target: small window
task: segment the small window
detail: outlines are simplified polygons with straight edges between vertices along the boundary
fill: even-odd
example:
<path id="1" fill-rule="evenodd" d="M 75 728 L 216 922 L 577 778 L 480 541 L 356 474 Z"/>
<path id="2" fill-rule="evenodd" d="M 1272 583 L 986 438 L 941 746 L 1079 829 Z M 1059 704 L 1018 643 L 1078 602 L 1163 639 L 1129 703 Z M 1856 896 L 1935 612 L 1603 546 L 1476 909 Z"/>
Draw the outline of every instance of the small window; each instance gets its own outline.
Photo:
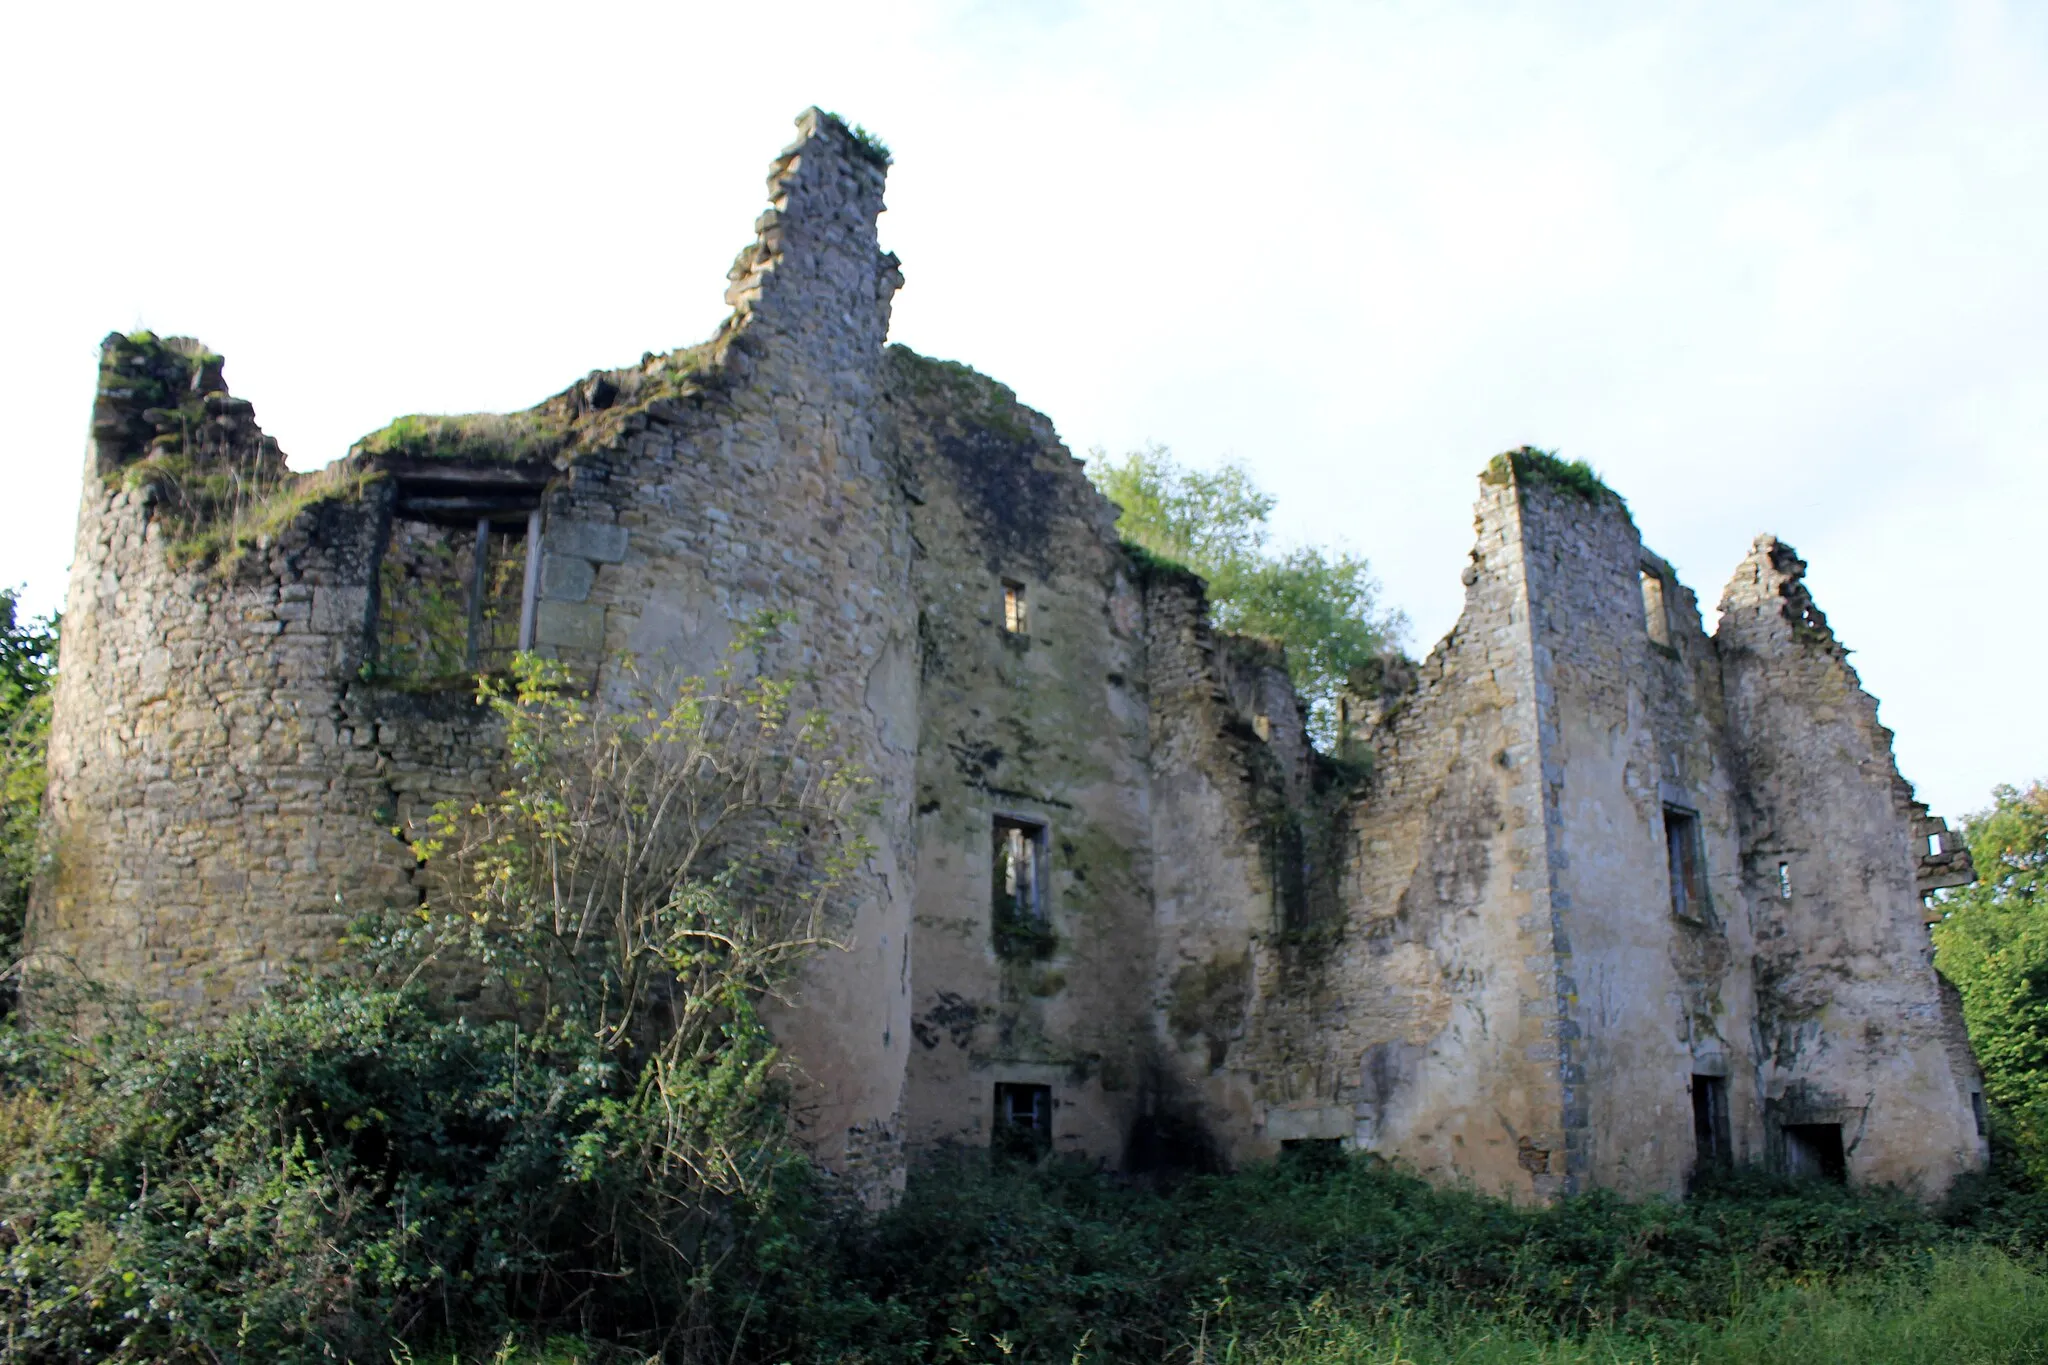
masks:
<path id="1" fill-rule="evenodd" d="M 1050 1151 L 1052 1139 L 1052 1099 L 1050 1085 L 998 1082 L 994 1088 L 994 1117 L 990 1144 L 997 1153 L 1034 1159 Z"/>
<path id="2" fill-rule="evenodd" d="M 994 822 L 993 854 L 994 858 L 992 889 L 994 910 L 999 918 L 1023 921 L 1037 921 L 1045 918 L 1041 884 L 1045 829 L 1043 825 L 998 816 Z"/>
<path id="3" fill-rule="evenodd" d="M 1018 635 L 1028 634 L 1028 620 L 1025 585 L 1020 582 L 1006 578 L 1003 582 L 1004 606 L 1004 627 L 1007 632 Z"/>
<path id="4" fill-rule="evenodd" d="M 1937 832 L 1928 835 L 1928 855 L 1938 857 L 1943 853 L 1943 836 Z"/>
<path id="5" fill-rule="evenodd" d="M 1308 848 L 1299 819 L 1289 818 L 1275 822 L 1269 832 L 1269 851 L 1272 879 L 1272 904 L 1277 923 L 1285 931 L 1302 931 L 1310 928 Z"/>
<path id="6" fill-rule="evenodd" d="M 1777 865 L 1777 881 L 1780 900 L 1792 900 L 1792 885 L 1789 870 L 1789 863 L 1781 860 Z"/>
<path id="7" fill-rule="evenodd" d="M 991 882 L 991 933 L 994 950 L 1000 957 L 1018 962 L 1050 957 L 1057 945 L 1046 908 L 1047 828 L 1042 824 L 998 815 L 993 822 Z"/>
<path id="8" fill-rule="evenodd" d="M 1973 1091 L 1970 1097 L 1976 1135 L 1981 1138 L 1988 1136 L 1988 1118 L 1985 1101 L 1981 1092 Z"/>
<path id="9" fill-rule="evenodd" d="M 1706 917 L 1707 901 L 1697 815 L 1680 807 L 1666 806 L 1664 815 L 1672 907 L 1675 914 L 1683 918 L 1697 920 Z"/>
<path id="10" fill-rule="evenodd" d="M 1272 738 L 1273 728 L 1271 717 L 1263 713 L 1258 713 L 1253 716 L 1253 731 L 1262 742 L 1270 742 Z"/>
<path id="11" fill-rule="evenodd" d="M 1725 1077 L 1694 1074 L 1691 1080 L 1691 1094 L 1698 1168 L 1724 1167 L 1732 1163 L 1732 1157 L 1726 1083 Z"/>
<path id="12" fill-rule="evenodd" d="M 1640 575 L 1641 589 L 1647 634 L 1653 644 L 1671 648 L 1671 635 L 1668 611 L 1666 605 L 1663 580 L 1660 574 L 1644 569 Z"/>
<path id="13" fill-rule="evenodd" d="M 1786 1125 L 1783 1130 L 1786 1174 L 1796 1178 L 1816 1178 L 1845 1184 L 1847 1178 L 1846 1159 L 1840 1123 Z"/>

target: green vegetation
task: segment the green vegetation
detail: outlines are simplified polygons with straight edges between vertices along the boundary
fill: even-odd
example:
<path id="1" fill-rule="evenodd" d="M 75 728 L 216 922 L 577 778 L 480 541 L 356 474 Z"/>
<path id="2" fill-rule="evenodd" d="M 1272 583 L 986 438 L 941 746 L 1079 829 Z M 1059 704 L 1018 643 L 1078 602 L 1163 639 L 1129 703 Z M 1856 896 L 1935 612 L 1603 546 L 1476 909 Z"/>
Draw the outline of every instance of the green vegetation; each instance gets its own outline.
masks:
<path id="1" fill-rule="evenodd" d="M 553 1023 L 458 1023 L 438 1013 L 428 991 L 345 982 L 295 987 L 213 1032 L 165 1034 L 117 1026 L 89 1047 L 51 1033 L 5 1035 L 0 1154 L 12 1175 L 0 1196 L 0 1310 L 12 1360 L 465 1361 L 1018 1361 L 1914 1361 L 2048 1361 L 2048 1208 L 2040 1196 L 1980 1181 L 1934 1212 L 1896 1195 L 1737 1178 L 1677 1205 L 1596 1195 L 1537 1210 L 1432 1187 L 1369 1160 L 1305 1152 L 1270 1166 L 1153 1189 L 1060 1161 L 967 1158 L 920 1173 L 900 1206 L 876 1218 L 841 1209 L 781 1143 L 752 1014 L 742 1009 L 703 1057 L 650 1082 L 652 1059 L 609 1041 L 572 1002 Z"/>
<path id="2" fill-rule="evenodd" d="M 857 123 L 850 122 L 836 113 L 827 112 L 826 117 L 837 123 L 849 133 L 864 156 L 874 164 L 885 168 L 893 164 L 893 156 L 887 144 L 876 134 Z"/>
<path id="3" fill-rule="evenodd" d="M 521 1324 L 543 1323 L 690 1359 L 732 1301 L 726 1287 L 774 1228 L 764 1216 L 801 1168 L 783 1137 L 786 1102 L 758 1005 L 837 925 L 847 876 L 869 853 L 856 835 L 862 783 L 819 718 L 791 708 L 792 683 L 720 673 L 604 705 L 570 694 L 560 666 L 522 656 L 512 682 L 483 685 L 511 756 L 498 793 L 469 807 L 443 806 L 417 848 L 435 888 L 424 908 L 367 922 L 355 947 L 359 974 L 297 983 L 215 1029 L 164 1033 L 104 994 L 64 1000 L 62 982 L 40 983 L 34 1029 L 0 1031 L 0 1335 L 8 1361 L 385 1361 L 400 1339 L 451 1339 L 465 1350 Z M 466 999 L 467 1019 L 441 1007 Z"/>
<path id="4" fill-rule="evenodd" d="M 1934 927 L 1937 967 L 1958 988 L 1992 1112 L 1994 1140 L 2027 1167 L 2035 1180 L 2048 1185 L 2048 788 L 2037 782 L 2022 791 L 2006 785 L 1996 788 L 1992 807 L 1965 820 L 1963 832 L 1978 874 L 1976 885 L 1941 893 L 1942 920 Z"/>
<path id="5" fill-rule="evenodd" d="M 1587 462 L 1580 460 L 1568 462 L 1558 459 L 1554 453 L 1526 446 L 1494 456 L 1481 476 L 1483 481 L 1494 486 L 1542 484 L 1571 492 L 1591 502 L 1606 500 L 1625 506 L 1620 496 L 1607 486 Z"/>
<path id="6" fill-rule="evenodd" d="M 1224 630 L 1273 639 L 1285 648 L 1290 674 L 1310 710 L 1311 731 L 1326 749 L 1336 740 L 1336 697 L 1349 685 L 1355 671 L 1369 667 L 1392 650 L 1406 623 L 1398 612 L 1380 610 L 1376 583 L 1364 558 L 1305 546 L 1276 554 L 1268 548 L 1267 519 L 1276 501 L 1257 487 L 1243 467 L 1229 464 L 1213 474 L 1182 467 L 1165 448 L 1154 446 L 1113 461 L 1096 451 L 1090 472 L 1101 491 L 1122 508 L 1117 530 L 1147 564 L 1183 567 L 1205 579 L 1216 624 Z"/>
<path id="7" fill-rule="evenodd" d="M 11 967 L 16 957 L 36 864 L 59 626 L 56 616 L 23 620 L 18 613 L 18 590 L 0 590 L 0 971 Z M 12 973 L 0 995 L 0 1014 L 12 1000 Z"/>
<path id="8" fill-rule="evenodd" d="M 373 472 L 336 465 L 308 473 L 289 473 L 267 486 L 236 489 L 231 476 L 216 471 L 193 473 L 170 463 L 153 462 L 135 468 L 137 478 L 147 478 L 178 507 L 181 532 L 167 543 L 167 554 L 174 564 L 206 564 L 223 571 L 231 568 L 247 553 L 284 531 L 300 514 L 319 502 L 360 500 L 377 477 Z"/>
<path id="9" fill-rule="evenodd" d="M 352 445 L 350 454 L 369 458 L 486 463 L 555 462 L 610 443 L 621 435 L 630 417 L 655 400 L 686 398 L 698 392 L 716 349 L 708 344 L 679 349 L 665 355 L 645 354 L 639 366 L 617 371 L 598 371 L 532 408 L 515 413 L 417 414 L 402 416 Z"/>
<path id="10" fill-rule="evenodd" d="M 544 408 L 509 414 L 406 415 L 360 439 L 351 452 L 367 456 L 508 463 L 551 460 L 568 446 L 573 424 L 566 415 L 548 412 Z"/>
<path id="11" fill-rule="evenodd" d="M 1032 443 L 1036 438 L 1024 419 L 1026 412 L 1010 388 L 963 363 L 924 356 L 900 344 L 890 344 L 884 355 L 904 381 L 909 392 L 920 400 L 936 399 L 934 406 L 943 407 L 950 417 L 985 429 L 1006 440 L 1022 445 Z"/>

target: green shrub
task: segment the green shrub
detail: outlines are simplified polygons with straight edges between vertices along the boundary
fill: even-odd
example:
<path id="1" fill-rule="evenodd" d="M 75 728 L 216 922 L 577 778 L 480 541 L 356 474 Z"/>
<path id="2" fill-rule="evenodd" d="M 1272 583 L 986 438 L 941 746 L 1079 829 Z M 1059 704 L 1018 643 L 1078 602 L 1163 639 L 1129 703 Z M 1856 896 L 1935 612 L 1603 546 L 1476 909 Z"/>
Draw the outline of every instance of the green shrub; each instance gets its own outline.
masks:
<path id="1" fill-rule="evenodd" d="M 45 761 L 57 656 L 58 618 L 20 619 L 17 591 L 0 589 L 0 971 L 12 966 L 17 955 L 30 892 L 37 864 L 38 839 L 45 783 Z M 12 1004 L 12 975 L 0 992 L 0 1016 Z"/>
<path id="2" fill-rule="evenodd" d="M 330 985 L 272 1000 L 214 1030 L 162 1033 L 131 1025 L 83 1048 L 50 1034 L 12 1034 L 9 1091 L 0 1103 L 0 1155 L 10 1175 L 0 1198 L 0 1311 L 11 1361 L 377 1359 L 404 1330 L 493 1329 L 508 1319 L 577 1315 L 593 1328 L 629 1331 L 649 1321 L 648 1307 L 688 1297 L 679 1265 L 657 1254 L 667 1227 L 640 1164 L 631 1159 L 630 1081 L 585 1030 L 523 1031 L 511 1023 L 474 1025 L 433 1017 L 418 996 Z"/>
<path id="3" fill-rule="evenodd" d="M 162 1033 L 97 999 L 70 1020 L 113 1019 L 90 1044 L 66 1036 L 55 996 L 38 991 L 38 1031 L 9 1033 L 1 1057 L 0 1332 L 8 1360 L 383 1360 L 401 1339 L 495 1342 L 506 1329 L 568 1327 L 675 1359 L 728 1358 L 720 1306 L 753 1256 L 748 1239 L 781 1235 L 773 1212 L 793 1169 L 776 1051 L 755 1007 L 835 926 L 843 881 L 867 851 L 851 830 L 861 782 L 821 719 L 792 709 L 793 682 L 733 671 L 597 700 L 575 695 L 561 666 L 522 656 L 512 681 L 481 685 L 507 741 L 506 770 L 484 800 L 441 808 L 417 849 L 435 886 L 425 907 L 365 926 L 363 976 L 297 984 L 218 1026 Z M 463 987 L 472 1018 L 450 1018 L 430 1003 L 426 982 Z M 742 648 L 764 645 L 771 622 L 745 634 Z"/>
<path id="4" fill-rule="evenodd" d="M 1055 1161 L 1036 1168 L 967 1159 L 918 1174 L 901 1206 L 872 1223 L 839 1223 L 829 1241 L 778 1262 L 757 1262 L 763 1300 L 779 1305 L 775 1325 L 746 1347 L 754 1357 L 887 1362 L 996 1357 L 1067 1362 L 1082 1341 L 1088 1358 L 1159 1361 L 1193 1354 L 1199 1341 L 1279 1342 L 1313 1310 L 1379 1332 L 1395 1311 L 1438 1326 L 1481 1323 L 1526 1342 L 1564 1342 L 1602 1333 L 1683 1341 L 1702 1324 L 1729 1324 L 1766 1294 L 1861 1277 L 1912 1286 L 1938 1266 L 1937 1249 L 1972 1246 L 1983 1201 L 1932 1212 L 1904 1196 L 1736 1175 L 1679 1204 L 1595 1194 L 1537 1210 L 1431 1186 L 1371 1160 L 1291 1160 L 1230 1175 L 1194 1178 L 1163 1192 Z M 2048 1223 L 2011 1216 L 1992 1239 L 2033 1257 Z"/>

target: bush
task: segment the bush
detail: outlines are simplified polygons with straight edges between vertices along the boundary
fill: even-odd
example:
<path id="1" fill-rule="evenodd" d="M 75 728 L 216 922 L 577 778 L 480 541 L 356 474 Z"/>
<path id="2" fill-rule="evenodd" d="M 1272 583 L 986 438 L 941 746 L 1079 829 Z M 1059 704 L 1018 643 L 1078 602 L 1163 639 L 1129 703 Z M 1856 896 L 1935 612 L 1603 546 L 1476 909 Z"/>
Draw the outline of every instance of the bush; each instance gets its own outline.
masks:
<path id="1" fill-rule="evenodd" d="M 163 1033 L 96 1000 L 72 1019 L 120 1019 L 87 1045 L 62 1034 L 54 996 L 38 993 L 39 1032 L 10 1033 L 0 1148 L 11 1176 L 0 1200 L 0 1321 L 12 1360 L 202 1360 L 381 1359 L 401 1337 L 489 1340 L 510 1324 L 568 1326 L 678 1359 L 726 1358 L 716 1307 L 752 1233 L 792 1169 L 777 1052 L 756 1010 L 810 952 L 829 944 L 847 878 L 867 849 L 851 831 L 861 782 L 825 724 L 791 705 L 795 684 L 730 668 L 662 690 L 627 687 L 603 703 L 574 695 L 562 667 L 526 656 L 512 681 L 481 686 L 507 740 L 499 789 L 468 806 L 444 805 L 418 848 L 436 888 L 423 907 L 364 927 L 363 971 L 345 979 L 301 982 L 220 1026 Z M 425 982 L 462 987 L 468 1019 L 437 1010 Z M 743 638 L 743 649 L 763 644 L 772 621 Z"/>
<path id="2" fill-rule="evenodd" d="M 1519 1338 L 1554 1342 L 1613 1332 L 1682 1342 L 1695 1325 L 1731 1322 L 1761 1297 L 1791 1287 L 1863 1279 L 1910 1286 L 1927 1278 L 1940 1256 L 1978 1243 L 1983 1194 L 1935 1212 L 1899 1195 L 1736 1175 L 1679 1204 L 1594 1194 L 1540 1210 L 1431 1186 L 1371 1160 L 1292 1160 L 1157 1191 L 1056 1162 L 1036 1168 L 968 1159 L 919 1174 L 900 1207 L 872 1223 L 840 1223 L 827 1246 L 762 1267 L 762 1298 L 779 1306 L 775 1332 L 747 1347 L 756 1357 L 884 1362 L 992 1356 L 1067 1362 L 1084 1341 L 1087 1358 L 1158 1361 L 1193 1353 L 1201 1340 L 1278 1341 L 1310 1312 L 1338 1315 L 1350 1329 L 1403 1312 L 1439 1326 L 1510 1325 Z M 1990 1239 L 2030 1256 L 2040 1252 L 2048 1221 L 2027 1222 L 2010 1209 Z"/>
<path id="3" fill-rule="evenodd" d="M 407 1331 L 493 1331 L 511 1318 L 569 1318 L 608 1334 L 634 1332 L 687 1306 L 686 1268 L 662 1244 L 678 1230 L 659 1202 L 680 1192 L 651 1181 L 633 1153 L 631 1081 L 585 1030 L 524 1031 L 510 1023 L 479 1025 L 436 1018 L 418 996 L 336 984 L 276 998 L 214 1030 L 158 1032 L 133 1024 L 80 1048 L 49 1032 L 8 1035 L 10 1086 L 0 1107 L 0 1157 L 10 1174 L 0 1198 L 0 1304 L 10 1361 L 377 1359 Z"/>
<path id="4" fill-rule="evenodd" d="M 0 970 L 12 964 L 16 958 L 35 869 L 45 776 L 45 761 L 57 651 L 58 622 L 55 617 L 22 620 L 18 613 L 18 591 L 0 589 Z M 0 1015 L 12 1004 L 12 978 L 0 997 Z"/>

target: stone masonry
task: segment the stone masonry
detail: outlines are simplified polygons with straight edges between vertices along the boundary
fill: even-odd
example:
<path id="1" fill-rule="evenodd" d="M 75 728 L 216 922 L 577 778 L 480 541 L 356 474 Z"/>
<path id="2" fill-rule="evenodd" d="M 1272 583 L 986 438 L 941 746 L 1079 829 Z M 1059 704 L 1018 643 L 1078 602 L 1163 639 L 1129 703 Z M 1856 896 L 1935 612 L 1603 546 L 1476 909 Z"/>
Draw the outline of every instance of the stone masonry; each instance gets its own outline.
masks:
<path id="1" fill-rule="evenodd" d="M 564 659 L 600 685 L 625 656 L 654 671 L 703 672 L 762 610 L 788 621 L 764 666 L 805 676 L 875 782 L 874 844 L 842 951 L 821 952 L 773 1022 L 790 1058 L 802 1131 L 821 1162 L 873 1201 L 889 1199 L 920 1152 L 995 1144 L 1072 1154 L 1124 1169 L 1231 1166 L 1307 1142 L 1373 1151 L 1435 1178 L 1534 1201 L 1593 1187 L 1677 1194 L 1702 1164 L 1747 1162 L 1934 1193 L 1987 1158 L 1974 1110 L 1981 1088 L 1953 994 L 1932 968 L 1924 896 L 1973 877 L 1966 853 L 1895 771 L 1889 739 L 1784 544 L 1763 536 L 1728 588 L 1715 634 L 1612 492 L 1533 451 L 1498 456 L 1482 475 L 1463 617 L 1420 666 L 1396 660 L 1345 706 L 1342 753 L 1316 753 L 1277 649 L 1213 629 L 1200 579 L 1125 548 L 1108 505 L 1044 418 L 975 371 L 886 344 L 898 263 L 876 243 L 887 155 L 814 109 L 769 174 L 770 205 L 731 272 L 731 316 L 709 343 L 592 375 L 524 414 L 403 418 L 318 475 L 294 475 L 198 343 L 114 335 L 105 343 L 66 619 L 50 761 L 51 861 L 30 911 L 37 960 L 134 989 L 168 1019 L 201 1019 L 252 999 L 291 966 L 334 963 L 350 918 L 425 894 L 406 839 L 437 801 L 477 791 L 498 763 L 498 740 L 467 679 L 524 646 Z"/>

